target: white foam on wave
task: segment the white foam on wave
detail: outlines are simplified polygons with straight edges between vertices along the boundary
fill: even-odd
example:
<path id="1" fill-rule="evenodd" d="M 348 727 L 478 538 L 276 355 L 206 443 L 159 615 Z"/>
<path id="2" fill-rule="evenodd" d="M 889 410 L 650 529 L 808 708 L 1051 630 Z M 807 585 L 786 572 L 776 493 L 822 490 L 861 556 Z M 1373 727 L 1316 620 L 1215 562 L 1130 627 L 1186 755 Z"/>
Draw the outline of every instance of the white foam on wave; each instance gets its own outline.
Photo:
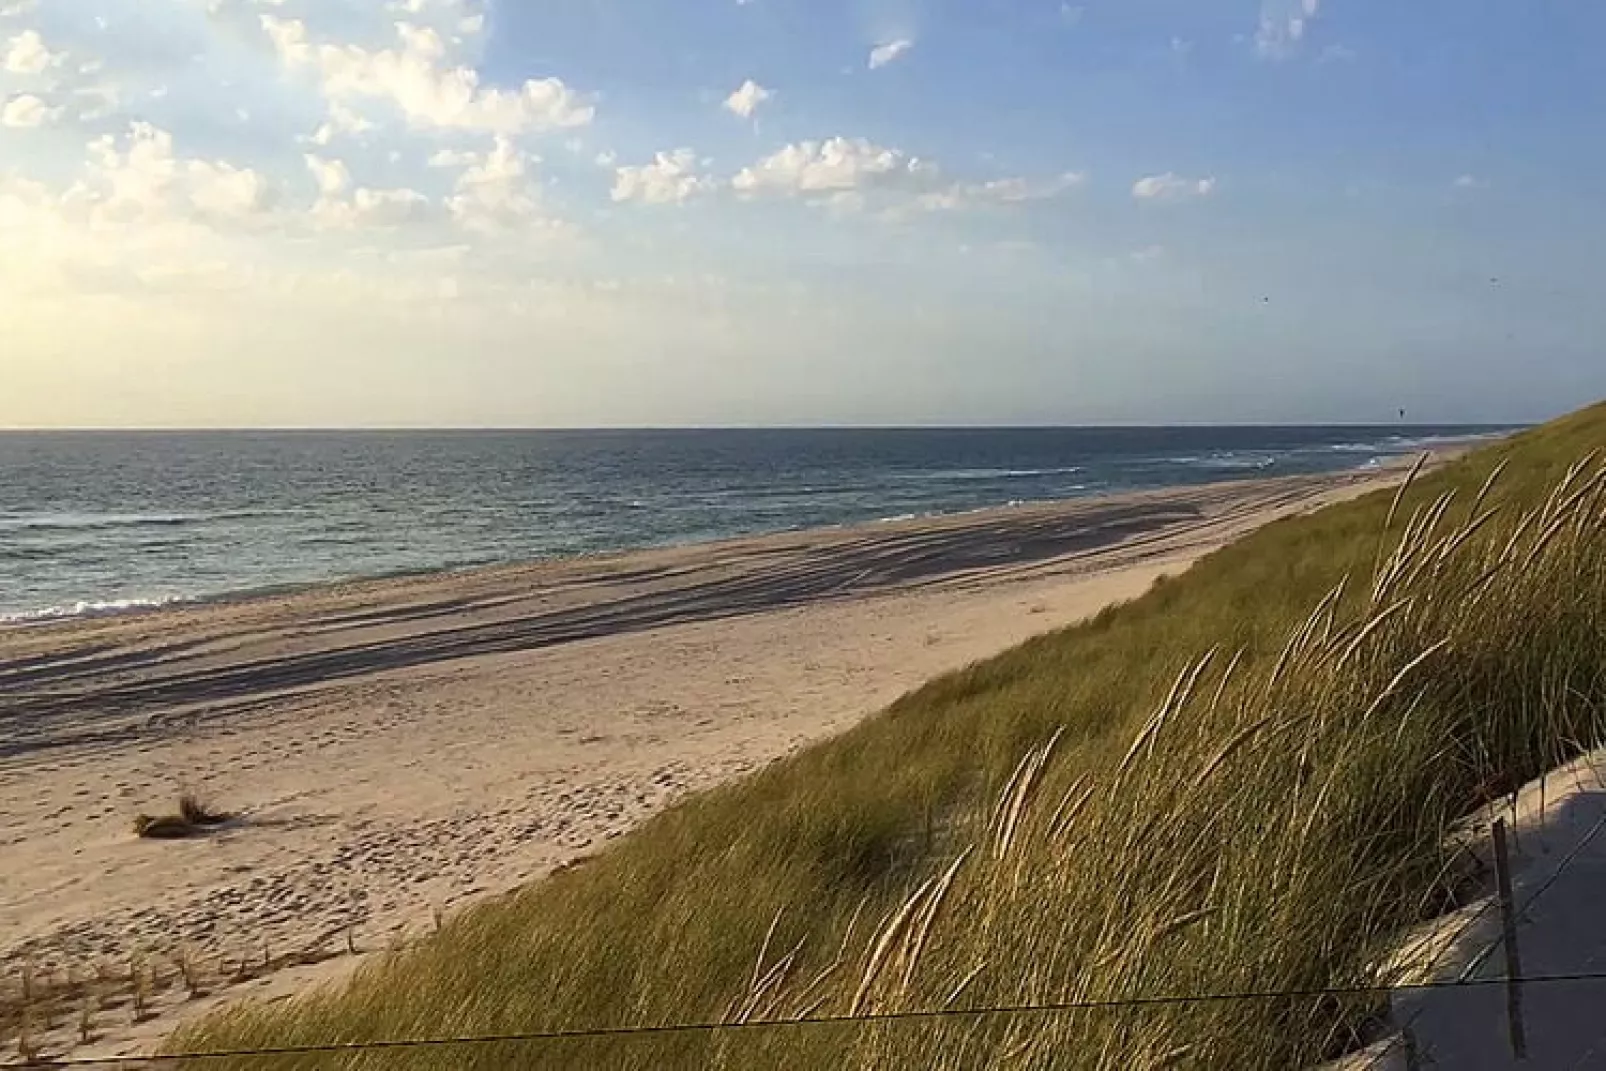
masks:
<path id="1" fill-rule="evenodd" d="M 1275 466 L 1277 461 L 1276 457 L 1258 456 L 1242 456 L 1227 454 L 1213 456 L 1198 463 L 1199 467 L 1208 469 L 1234 471 L 1264 470 Z"/>
<path id="2" fill-rule="evenodd" d="M 0 512 L 0 531 L 68 531 L 152 527 L 165 527 L 204 524 L 221 520 L 236 520 L 275 515 L 286 511 L 240 510 L 214 513 L 154 513 Z"/>
<path id="3" fill-rule="evenodd" d="M 0 613 L 0 624 L 25 624 L 81 618 L 113 616 L 153 611 L 192 600 L 184 596 L 164 596 L 166 597 L 101 600 L 81 600 L 71 604 L 14 613 Z"/>
<path id="4" fill-rule="evenodd" d="M 966 481 L 1023 479 L 1076 474 L 1083 470 L 1078 466 L 1067 467 L 1016 469 L 984 468 L 945 470 L 905 475 L 897 478 L 936 481 Z"/>

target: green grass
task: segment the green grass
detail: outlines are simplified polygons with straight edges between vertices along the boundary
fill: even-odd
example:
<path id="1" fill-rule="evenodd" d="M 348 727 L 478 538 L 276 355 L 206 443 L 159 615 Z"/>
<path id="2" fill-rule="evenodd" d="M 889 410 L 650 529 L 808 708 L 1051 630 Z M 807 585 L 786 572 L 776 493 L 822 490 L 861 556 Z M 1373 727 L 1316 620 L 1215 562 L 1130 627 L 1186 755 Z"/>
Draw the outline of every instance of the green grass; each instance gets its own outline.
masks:
<path id="1" fill-rule="evenodd" d="M 1592 466 L 1556 496 L 1571 467 L 1606 442 L 1606 407 L 1600 406 L 1494 446 L 1415 482 L 1396 504 L 1389 492 L 1267 527 L 1130 603 L 921 688 L 854 730 L 740 783 L 677 805 L 592 863 L 459 917 L 424 945 L 364 970 L 348 987 L 283 1007 L 241 1010 L 208 1020 L 172 1039 L 175 1051 L 757 1018 L 1364 984 L 1388 980 L 1384 957 L 1400 928 L 1439 909 L 1456 891 L 1444 833 L 1490 794 L 1601 738 L 1606 716 L 1606 493 Z M 463 1068 L 1214 1067 L 1288 1069 L 1344 1049 L 1376 1006 L 1369 1001 L 1293 998 L 1069 1014 L 795 1028 L 241 1061 L 239 1067 Z M 1474 501 L 1497 466 L 1504 472 L 1480 504 Z"/>

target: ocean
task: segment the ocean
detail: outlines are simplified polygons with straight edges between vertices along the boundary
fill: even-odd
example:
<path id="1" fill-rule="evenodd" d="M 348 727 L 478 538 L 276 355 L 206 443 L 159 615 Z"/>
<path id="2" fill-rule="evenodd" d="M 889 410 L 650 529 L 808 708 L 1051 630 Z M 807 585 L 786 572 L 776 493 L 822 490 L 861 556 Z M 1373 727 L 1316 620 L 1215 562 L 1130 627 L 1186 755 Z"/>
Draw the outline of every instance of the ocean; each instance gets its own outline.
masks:
<path id="1" fill-rule="evenodd" d="M 845 525 L 1219 480 L 1364 468 L 1449 440 L 1506 433 L 1510 428 L 1445 426 L 1309 427 L 444 432 L 0 432 L 0 621 L 12 625 L 71 616 L 134 612 L 181 601 L 221 598 L 351 578 L 401 574 L 696 542 L 746 534 Z"/>

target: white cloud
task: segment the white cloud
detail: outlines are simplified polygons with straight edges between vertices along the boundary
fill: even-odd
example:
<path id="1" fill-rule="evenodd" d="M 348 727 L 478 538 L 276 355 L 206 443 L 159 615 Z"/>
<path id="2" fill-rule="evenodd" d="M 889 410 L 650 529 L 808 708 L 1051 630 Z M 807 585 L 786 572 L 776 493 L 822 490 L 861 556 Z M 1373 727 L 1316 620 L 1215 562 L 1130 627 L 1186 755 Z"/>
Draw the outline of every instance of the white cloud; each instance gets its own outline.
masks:
<path id="1" fill-rule="evenodd" d="M 1084 184 L 1087 176 L 1077 172 L 1066 172 L 1044 182 L 1018 177 L 992 180 L 980 183 L 959 183 L 946 189 L 922 195 L 917 201 L 917 207 L 930 211 L 958 210 L 987 205 L 1009 205 L 1054 198 Z"/>
<path id="2" fill-rule="evenodd" d="M 372 98 L 391 102 L 414 126 L 464 129 L 506 134 L 588 125 L 594 115 L 594 107 L 557 78 L 529 79 L 515 90 L 481 87 L 478 71 L 447 63 L 447 45 L 436 30 L 402 21 L 394 25 L 400 48 L 369 50 L 355 44 L 313 44 L 303 21 L 262 14 L 261 24 L 287 67 L 312 70 L 319 76 L 324 94 L 333 100 Z"/>
<path id="3" fill-rule="evenodd" d="M 745 119 L 751 118 L 760 105 L 772 99 L 774 93 L 749 78 L 723 102 L 723 107 L 734 114 Z"/>
<path id="4" fill-rule="evenodd" d="M 186 169 L 190 187 L 189 196 L 191 204 L 201 213 L 211 218 L 234 219 L 246 217 L 266 210 L 271 204 L 271 190 L 265 179 L 252 169 L 235 167 L 225 162 L 194 160 L 188 162 Z"/>
<path id="5" fill-rule="evenodd" d="M 50 107 L 44 100 L 31 94 L 21 94 L 7 101 L 0 111 L 0 126 L 15 128 L 35 128 L 53 123 L 62 114 L 62 109 Z"/>
<path id="6" fill-rule="evenodd" d="M 32 13 L 37 9 L 37 0 L 11 0 L 11 2 L 0 4 L 0 18 L 10 18 Z"/>
<path id="7" fill-rule="evenodd" d="M 427 161 L 429 167 L 466 167 L 478 162 L 479 155 L 471 151 L 443 149 L 432 154 Z"/>
<path id="8" fill-rule="evenodd" d="M 1132 196 L 1140 200 L 1177 201 L 1210 196 L 1216 190 L 1217 182 L 1216 178 L 1188 179 L 1169 172 L 1139 179 L 1132 188 Z"/>
<path id="9" fill-rule="evenodd" d="M 313 154 L 307 154 L 304 159 L 313 176 L 321 195 L 325 197 L 334 197 L 345 191 L 351 185 L 351 177 L 347 165 L 342 161 L 323 158 Z"/>
<path id="10" fill-rule="evenodd" d="M 88 143 L 85 179 L 68 188 L 61 199 L 66 207 L 84 210 L 95 225 L 142 223 L 155 224 L 201 219 L 238 222 L 269 209 L 273 199 L 270 185 L 259 172 L 227 162 L 177 155 L 172 133 L 147 123 L 133 123 L 124 136 L 103 135 Z"/>
<path id="11" fill-rule="evenodd" d="M 21 75 L 39 75 L 53 67 L 61 65 L 65 60 L 65 53 L 52 52 L 35 29 L 27 29 L 9 39 L 0 64 L 0 68 L 9 73 Z"/>
<path id="12" fill-rule="evenodd" d="M 430 202 L 426 195 L 408 188 L 380 188 L 358 187 L 348 200 L 328 193 L 313 206 L 312 221 L 320 228 L 333 230 L 386 229 L 426 220 L 430 213 Z"/>
<path id="13" fill-rule="evenodd" d="M 618 167 L 611 196 L 615 202 L 636 201 L 651 204 L 681 203 L 699 194 L 708 192 L 715 188 L 714 180 L 697 172 L 697 154 L 688 147 L 657 153 L 652 164 Z"/>
<path id="14" fill-rule="evenodd" d="M 911 50 L 914 46 L 914 41 L 907 39 L 897 39 L 876 46 L 870 51 L 867 65 L 870 70 L 878 69 L 893 62 Z"/>
<path id="15" fill-rule="evenodd" d="M 477 34 L 483 30 L 486 18 L 485 0 L 388 0 L 384 8 L 393 14 L 422 17 L 440 26 L 449 26 L 457 33 L 468 35 Z M 285 0 L 256 0 L 262 2 L 280 4 Z"/>
<path id="16" fill-rule="evenodd" d="M 375 129 L 376 125 L 340 101 L 330 101 L 329 117 L 309 139 L 315 144 L 327 147 L 338 135 L 349 135 L 358 136 Z"/>
<path id="17" fill-rule="evenodd" d="M 354 193 L 352 202 L 354 226 L 392 226 L 419 220 L 425 217 L 429 203 L 428 198 L 420 192 L 405 188 L 383 189 L 358 188 Z"/>
<path id="18" fill-rule="evenodd" d="M 1287 58 L 1298 50 L 1306 37 L 1310 23 L 1319 15 L 1321 0 L 1262 0 L 1261 13 L 1254 41 L 1257 54 L 1270 59 Z"/>
<path id="19" fill-rule="evenodd" d="M 354 188 L 351 173 L 344 161 L 306 154 L 304 160 L 315 181 L 320 195 L 311 210 L 312 223 L 323 229 L 355 229 L 367 227 L 389 227 L 423 219 L 428 215 L 429 201 L 424 194 L 405 188 L 381 189 L 362 187 Z"/>
<path id="20" fill-rule="evenodd" d="M 531 183 L 530 170 L 539 160 L 520 151 L 506 138 L 498 136 L 491 151 L 485 155 L 458 154 L 459 161 L 465 158 L 468 165 L 458 178 L 452 195 L 447 198 L 446 205 L 454 220 L 468 230 L 486 234 L 494 234 L 526 226 L 541 219 L 541 206 L 537 188 Z"/>
<path id="21" fill-rule="evenodd" d="M 99 202 L 108 211 L 123 218 L 161 214 L 167 206 L 169 195 L 175 184 L 178 171 L 171 133 L 146 123 L 136 123 L 131 126 L 123 149 L 115 136 L 105 135 L 97 138 L 88 145 L 91 175 L 103 191 Z"/>
<path id="22" fill-rule="evenodd" d="M 880 146 L 861 138 L 835 137 L 822 142 L 810 140 L 789 145 L 737 174 L 732 182 L 733 188 L 745 195 L 768 193 L 791 195 L 848 191 L 866 187 L 926 187 L 934 183 L 938 175 L 936 166 L 897 149 Z"/>
<path id="23" fill-rule="evenodd" d="M 1453 187 L 1460 190 L 1478 190 L 1488 188 L 1489 184 L 1487 180 L 1471 174 L 1462 174 L 1454 180 Z"/>

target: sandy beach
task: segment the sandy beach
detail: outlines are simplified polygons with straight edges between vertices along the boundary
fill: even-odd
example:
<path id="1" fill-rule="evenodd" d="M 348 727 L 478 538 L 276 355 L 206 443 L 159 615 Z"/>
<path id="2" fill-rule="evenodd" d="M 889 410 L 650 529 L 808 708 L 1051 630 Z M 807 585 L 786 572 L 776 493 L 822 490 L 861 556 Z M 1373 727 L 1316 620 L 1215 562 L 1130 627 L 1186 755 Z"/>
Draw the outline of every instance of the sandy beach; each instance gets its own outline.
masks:
<path id="1" fill-rule="evenodd" d="M 176 951 L 212 973 L 207 1001 L 168 1000 L 165 1014 L 136 1028 L 109 1014 L 80 1055 L 142 1051 L 184 1016 L 248 995 L 270 999 L 339 973 L 461 906 L 512 888 L 597 849 L 682 795 L 730 780 L 847 727 L 924 681 L 1140 594 L 1159 577 L 1275 518 L 1306 511 L 1398 480 L 1399 470 L 1222 484 L 856 528 L 770 536 L 628 555 L 333 586 L 282 596 L 0 631 L 0 976 L 73 970 Z M 186 841 L 148 842 L 131 835 L 136 814 L 171 812 L 180 792 L 193 792 L 240 816 L 212 835 Z M 302 952 L 325 963 L 228 986 L 229 964 Z"/>

